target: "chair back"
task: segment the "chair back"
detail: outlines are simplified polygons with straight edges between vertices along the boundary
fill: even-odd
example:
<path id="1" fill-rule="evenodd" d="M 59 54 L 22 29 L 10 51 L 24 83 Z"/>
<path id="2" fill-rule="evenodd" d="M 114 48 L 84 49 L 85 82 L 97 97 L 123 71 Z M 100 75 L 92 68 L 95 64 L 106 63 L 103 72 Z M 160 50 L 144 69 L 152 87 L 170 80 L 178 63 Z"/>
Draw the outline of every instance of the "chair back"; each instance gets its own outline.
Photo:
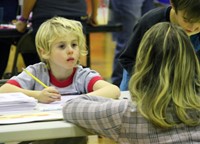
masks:
<path id="1" fill-rule="evenodd" d="M 29 31 L 22 36 L 18 42 L 16 49 L 16 50 L 13 62 L 12 70 L 11 74 L 12 72 L 12 76 L 13 76 L 18 74 L 17 63 L 19 53 L 35 53 L 36 51 L 35 42 L 34 37 L 32 33 L 33 33 L 32 29 L 29 30 Z"/>
<path id="2" fill-rule="evenodd" d="M 32 34 L 32 30 L 30 30 L 25 34 L 24 34 L 18 42 L 17 46 L 18 52 L 19 53 L 35 53 L 36 49 L 35 45 L 34 36 Z"/>

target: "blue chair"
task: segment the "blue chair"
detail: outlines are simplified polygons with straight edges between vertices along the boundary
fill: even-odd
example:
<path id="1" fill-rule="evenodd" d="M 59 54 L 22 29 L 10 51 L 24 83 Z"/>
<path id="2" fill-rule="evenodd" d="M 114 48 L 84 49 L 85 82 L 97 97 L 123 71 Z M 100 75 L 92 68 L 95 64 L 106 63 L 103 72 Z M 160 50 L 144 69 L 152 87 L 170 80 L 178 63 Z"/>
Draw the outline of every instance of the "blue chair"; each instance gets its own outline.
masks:
<path id="1" fill-rule="evenodd" d="M 164 7 L 162 6 L 166 7 L 170 5 L 170 0 L 154 0 L 154 3 L 156 7 Z"/>
<path id="2" fill-rule="evenodd" d="M 170 5 L 170 0 L 156 0 L 160 3 L 166 5 Z"/>

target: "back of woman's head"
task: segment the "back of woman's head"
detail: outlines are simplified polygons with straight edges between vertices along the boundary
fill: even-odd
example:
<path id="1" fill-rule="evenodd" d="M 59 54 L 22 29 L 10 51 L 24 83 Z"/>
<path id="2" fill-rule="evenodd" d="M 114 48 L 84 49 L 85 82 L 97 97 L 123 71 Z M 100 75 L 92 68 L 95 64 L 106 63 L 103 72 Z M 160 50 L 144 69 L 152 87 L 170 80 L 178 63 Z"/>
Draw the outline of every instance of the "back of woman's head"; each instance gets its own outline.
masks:
<path id="1" fill-rule="evenodd" d="M 188 125 L 194 125 L 200 122 L 198 121 L 195 116 L 188 116 L 188 110 L 200 111 L 200 106 L 199 101 L 200 97 L 200 73 L 199 62 L 195 53 L 192 45 L 189 38 L 185 32 L 179 27 L 173 24 L 165 22 L 163 22 L 155 25 L 146 32 L 140 44 L 137 55 L 136 59 L 136 63 L 134 69 L 134 73 L 129 83 L 129 89 L 133 97 L 135 97 L 138 104 L 138 108 L 143 115 L 148 119 L 149 119 L 155 124 L 162 127 L 170 127 L 177 123 L 167 117 L 167 110 L 169 107 L 169 105 L 173 107 L 178 118 L 184 123 Z"/>

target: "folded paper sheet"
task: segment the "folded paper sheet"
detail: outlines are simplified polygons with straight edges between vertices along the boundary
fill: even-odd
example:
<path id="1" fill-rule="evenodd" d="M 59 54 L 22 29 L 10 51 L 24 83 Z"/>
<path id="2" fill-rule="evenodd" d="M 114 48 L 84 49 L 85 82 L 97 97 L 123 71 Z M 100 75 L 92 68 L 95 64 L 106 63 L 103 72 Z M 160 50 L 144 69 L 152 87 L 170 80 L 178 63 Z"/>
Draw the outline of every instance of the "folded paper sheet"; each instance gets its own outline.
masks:
<path id="1" fill-rule="evenodd" d="M 31 111 L 27 112 L 21 112 L 13 114 L 10 114 L 0 115 L 0 125 L 5 124 L 10 124 L 25 123 L 29 122 L 46 121 L 59 120 L 63 119 L 63 117 L 61 111 L 56 111 L 42 112 L 34 111 Z"/>

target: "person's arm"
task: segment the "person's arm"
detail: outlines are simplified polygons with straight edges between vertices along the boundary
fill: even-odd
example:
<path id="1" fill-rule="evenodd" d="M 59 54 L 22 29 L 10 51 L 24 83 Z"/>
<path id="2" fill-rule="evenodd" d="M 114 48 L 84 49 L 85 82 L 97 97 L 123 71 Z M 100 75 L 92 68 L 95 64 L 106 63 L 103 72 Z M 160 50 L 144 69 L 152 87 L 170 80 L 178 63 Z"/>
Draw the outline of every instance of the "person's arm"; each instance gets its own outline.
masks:
<path id="1" fill-rule="evenodd" d="M 98 9 L 99 1 L 97 0 L 91 0 L 91 7 L 92 5 L 91 13 L 89 19 L 89 23 L 94 26 L 97 25 L 98 25 L 97 19 Z"/>
<path id="2" fill-rule="evenodd" d="M 21 17 L 16 23 L 16 29 L 20 32 L 24 32 L 26 30 L 27 26 L 27 21 L 25 20 L 28 20 L 30 14 L 34 6 L 35 6 L 36 0 L 23 0 L 23 4 L 22 8 Z"/>
<path id="3" fill-rule="evenodd" d="M 128 107 L 128 103 L 130 103 L 126 100 L 115 100 L 101 97 L 91 96 L 81 96 L 81 97 L 73 99 L 69 101 L 67 101 L 63 108 L 63 116 L 65 121 L 76 124 L 77 125 L 87 129 L 88 131 L 93 132 L 97 134 L 106 136 L 111 138 L 117 140 L 118 138 L 122 123 L 123 116 L 126 111 Z"/>
<path id="4" fill-rule="evenodd" d="M 120 94 L 120 91 L 118 87 L 117 86 L 103 80 L 98 80 L 93 86 L 93 92 L 88 93 L 87 95 L 96 96 L 101 96 L 105 97 L 112 98 L 116 99 L 119 98 Z"/>
<path id="5" fill-rule="evenodd" d="M 24 17 L 26 19 L 28 19 L 31 12 L 34 6 L 35 6 L 36 0 L 24 0 L 23 3 L 23 9 L 21 14 L 23 18 Z"/>
<path id="6" fill-rule="evenodd" d="M 34 90 L 30 90 L 24 89 L 9 83 L 8 83 L 4 84 L 4 85 L 0 87 L 0 93 L 5 93 L 20 92 L 24 93 L 24 94 L 34 98 L 38 100 L 39 102 L 44 103 L 50 103 L 54 101 L 60 100 L 61 95 L 58 92 L 55 88 L 51 87 L 46 88 L 41 91 Z"/>

